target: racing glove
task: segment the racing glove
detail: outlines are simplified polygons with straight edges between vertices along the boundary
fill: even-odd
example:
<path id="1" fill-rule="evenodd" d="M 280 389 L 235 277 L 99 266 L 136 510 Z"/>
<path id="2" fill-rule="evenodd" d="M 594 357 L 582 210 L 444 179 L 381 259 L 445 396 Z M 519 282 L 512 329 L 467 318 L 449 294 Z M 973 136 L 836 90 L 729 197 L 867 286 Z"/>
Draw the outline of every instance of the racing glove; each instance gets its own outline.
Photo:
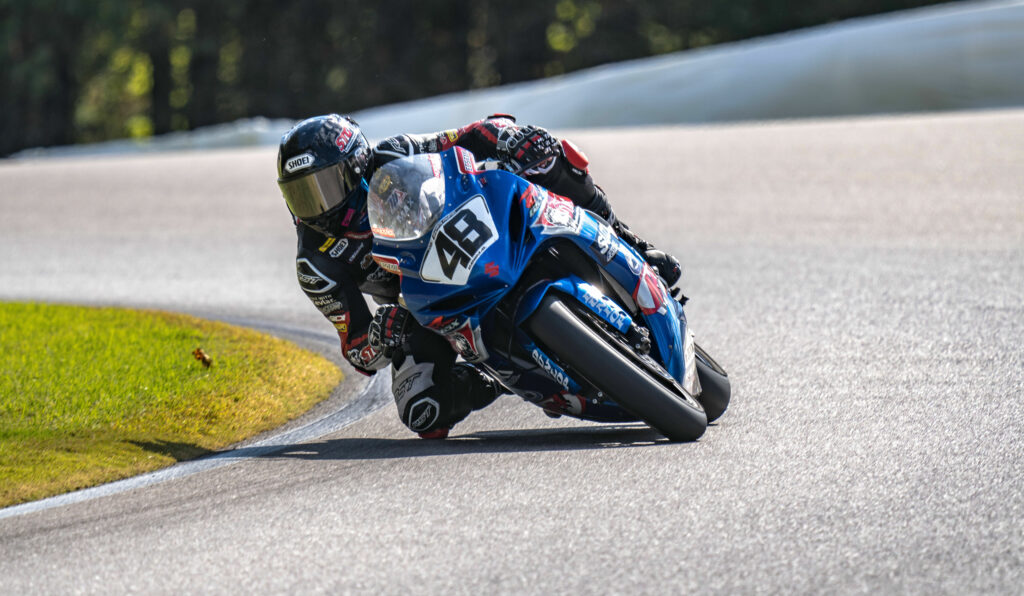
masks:
<path id="1" fill-rule="evenodd" d="M 410 318 L 410 314 L 408 310 L 398 304 L 385 304 L 378 308 L 370 325 L 368 333 L 368 341 L 373 348 L 382 353 L 385 358 L 392 359 L 396 351 L 405 347 L 414 323 Z"/>
<path id="2" fill-rule="evenodd" d="M 518 128 L 510 127 L 503 129 L 499 135 L 496 148 L 499 159 L 507 165 L 514 173 L 528 177 L 547 173 L 553 168 L 561 153 L 561 147 L 558 141 L 544 128 L 529 125 Z"/>

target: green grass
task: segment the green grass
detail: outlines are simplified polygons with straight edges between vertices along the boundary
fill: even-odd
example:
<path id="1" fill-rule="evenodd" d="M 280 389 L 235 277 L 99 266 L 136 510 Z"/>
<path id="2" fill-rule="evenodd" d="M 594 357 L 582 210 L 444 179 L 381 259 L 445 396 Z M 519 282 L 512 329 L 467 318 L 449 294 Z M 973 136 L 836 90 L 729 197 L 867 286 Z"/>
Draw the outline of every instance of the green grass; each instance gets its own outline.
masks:
<path id="1" fill-rule="evenodd" d="M 0 303 L 0 507 L 40 498 L 149 471 L 209 452 L 284 423 L 327 396 L 341 378 L 341 372 L 327 360 L 285 341 L 245 329 L 170 313 L 23 303 Z M 206 369 L 191 353 L 199 346 L 212 358 L 212 366 Z"/>

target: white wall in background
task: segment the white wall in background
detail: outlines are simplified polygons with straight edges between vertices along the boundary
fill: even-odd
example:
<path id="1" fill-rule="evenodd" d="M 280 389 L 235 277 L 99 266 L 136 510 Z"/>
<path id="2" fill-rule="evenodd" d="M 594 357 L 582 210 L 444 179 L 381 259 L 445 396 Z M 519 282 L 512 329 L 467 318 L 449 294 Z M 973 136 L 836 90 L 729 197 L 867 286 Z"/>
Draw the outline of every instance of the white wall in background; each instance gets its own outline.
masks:
<path id="1" fill-rule="evenodd" d="M 360 111 L 354 115 L 371 138 L 378 139 L 403 132 L 430 132 L 459 126 L 499 111 L 553 129 L 714 122 L 1024 106 L 1024 0 L 955 3 L 858 19 L 768 37 L 592 68 L 559 77 L 437 97 Z M 251 145 L 276 145 L 291 121 L 257 118 L 139 141 L 123 141 L 21 152 L 20 156 L 114 153 L 154 150 L 204 149 Z"/>

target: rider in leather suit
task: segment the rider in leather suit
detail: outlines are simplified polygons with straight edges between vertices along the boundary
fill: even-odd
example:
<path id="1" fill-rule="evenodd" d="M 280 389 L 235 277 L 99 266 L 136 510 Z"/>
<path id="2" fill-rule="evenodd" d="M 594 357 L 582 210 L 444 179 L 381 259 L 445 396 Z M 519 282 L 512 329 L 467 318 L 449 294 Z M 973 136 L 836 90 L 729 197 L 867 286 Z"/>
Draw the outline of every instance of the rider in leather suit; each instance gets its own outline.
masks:
<path id="1" fill-rule="evenodd" d="M 380 164 L 417 153 L 440 152 L 456 145 L 467 149 L 479 159 L 496 159 L 506 168 L 612 222 L 621 237 L 638 249 L 671 287 L 681 275 L 677 260 L 654 249 L 615 219 L 605 194 L 589 176 L 587 157 L 568 140 L 559 141 L 542 128 L 518 125 L 512 116 L 496 114 L 458 129 L 423 135 L 401 135 L 385 139 L 372 148 L 353 119 L 333 114 L 301 121 L 282 137 L 278 158 L 279 185 L 295 221 L 298 238 L 296 269 L 299 285 L 313 303 L 337 329 L 345 358 L 358 371 L 369 376 L 392 363 L 394 396 L 402 422 L 423 438 L 445 438 L 452 426 L 474 411 L 490 404 L 502 391 L 497 383 L 469 363 L 455 363 L 456 355 L 445 338 L 417 324 L 397 302 L 399 291 L 399 277 L 380 268 L 371 256 L 372 238 L 366 210 L 367 183 Z M 371 295 L 381 305 L 372 317 L 363 295 Z"/>

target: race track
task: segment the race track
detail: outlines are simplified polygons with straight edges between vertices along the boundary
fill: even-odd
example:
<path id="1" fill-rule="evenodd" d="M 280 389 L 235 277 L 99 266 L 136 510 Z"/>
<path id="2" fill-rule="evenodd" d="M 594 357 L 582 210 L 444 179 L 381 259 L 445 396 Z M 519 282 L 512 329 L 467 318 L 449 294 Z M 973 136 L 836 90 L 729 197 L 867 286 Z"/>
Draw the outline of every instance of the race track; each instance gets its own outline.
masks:
<path id="1" fill-rule="evenodd" d="M 1024 573 L 1024 110 L 690 128 L 626 129 L 569 133 L 587 151 L 622 220 L 683 260 L 689 318 L 701 342 L 730 372 L 735 393 L 732 408 L 695 444 L 668 444 L 642 426 L 602 426 L 550 418 L 510 396 L 461 424 L 446 443 L 420 441 L 402 428 L 390 404 L 342 430 L 222 466 L 102 498 L 0 518 L 0 593 L 721 593 L 1020 593 Z M 273 148 L 219 152 L 1 163 L 0 298 L 155 306 L 277 329 L 315 349 L 330 350 L 332 330 L 301 294 L 293 278 L 294 235 L 274 183 Z M 363 381 L 352 375 L 352 385 L 332 403 L 355 399 Z"/>

